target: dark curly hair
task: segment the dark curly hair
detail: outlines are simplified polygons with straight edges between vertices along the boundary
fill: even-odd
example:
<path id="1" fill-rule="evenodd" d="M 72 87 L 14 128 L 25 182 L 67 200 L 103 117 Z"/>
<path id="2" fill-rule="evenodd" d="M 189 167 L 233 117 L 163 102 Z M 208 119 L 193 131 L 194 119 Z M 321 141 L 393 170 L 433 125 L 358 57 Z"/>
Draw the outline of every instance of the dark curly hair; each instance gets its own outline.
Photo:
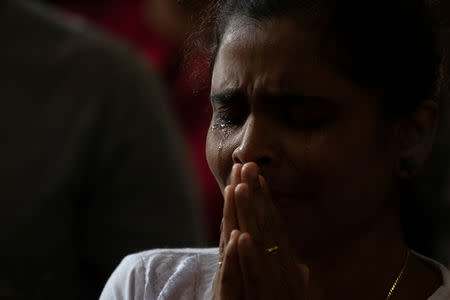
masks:
<path id="1" fill-rule="evenodd" d="M 374 90 L 383 100 L 385 110 L 391 117 L 410 113 L 423 101 L 427 99 L 437 100 L 441 81 L 441 66 L 442 60 L 438 37 L 438 25 L 428 3 L 423 0 L 369 0 L 363 1 L 351 0 L 220 0 L 214 2 L 203 13 L 203 28 L 213 28 L 212 32 L 206 30 L 210 35 L 208 40 L 211 72 L 224 34 L 232 18 L 237 17 L 246 17 L 261 22 L 278 18 L 291 18 L 303 22 L 313 20 L 312 24 L 319 24 L 323 40 L 328 41 L 321 54 L 323 59 L 329 59 L 346 75 L 359 85 Z"/>

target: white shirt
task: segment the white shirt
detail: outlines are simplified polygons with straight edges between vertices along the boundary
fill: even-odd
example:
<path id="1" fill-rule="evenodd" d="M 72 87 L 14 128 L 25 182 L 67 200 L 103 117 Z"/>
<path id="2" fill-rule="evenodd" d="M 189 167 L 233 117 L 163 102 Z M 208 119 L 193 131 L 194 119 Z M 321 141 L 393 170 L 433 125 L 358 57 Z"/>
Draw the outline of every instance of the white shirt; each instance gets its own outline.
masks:
<path id="1" fill-rule="evenodd" d="M 173 300 L 212 299 L 212 283 L 217 269 L 218 255 L 218 248 L 210 248 L 208 249 L 182 249 L 152 250 L 128 256 L 124 259 L 109 279 L 99 300 Z M 450 300 L 450 271 L 437 262 L 425 257 L 417 255 L 442 272 L 443 284 L 428 300 Z"/>

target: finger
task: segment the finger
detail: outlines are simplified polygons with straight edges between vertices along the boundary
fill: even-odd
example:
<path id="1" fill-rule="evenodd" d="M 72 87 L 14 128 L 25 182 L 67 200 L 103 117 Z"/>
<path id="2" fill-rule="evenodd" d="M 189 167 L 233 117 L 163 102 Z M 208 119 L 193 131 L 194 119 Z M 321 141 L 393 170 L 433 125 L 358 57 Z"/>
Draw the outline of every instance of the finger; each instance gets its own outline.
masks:
<path id="1" fill-rule="evenodd" d="M 213 285 L 212 287 L 214 296 L 213 299 L 218 299 L 220 283 L 221 273 L 221 267 L 223 263 L 225 250 L 227 243 L 225 242 L 224 223 L 224 218 L 222 218 L 220 229 L 221 234 L 220 237 L 219 250 L 218 267 L 213 281 Z M 224 195 L 226 195 L 226 190 L 225 188 Z"/>
<path id="2" fill-rule="evenodd" d="M 297 299 L 309 299 L 308 295 L 308 291 L 310 276 L 310 270 L 307 265 L 301 264 L 291 263 L 289 270 L 280 274 L 281 283 L 285 286 L 285 290 L 287 295 L 288 296 L 284 298 Z"/>
<path id="3" fill-rule="evenodd" d="M 223 256 L 226 244 L 225 239 L 224 226 L 224 218 L 222 217 L 220 228 L 220 233 L 219 250 L 219 261 L 223 261 Z"/>
<path id="4" fill-rule="evenodd" d="M 295 265 L 295 254 L 291 250 L 289 239 L 284 229 L 285 227 L 282 219 L 277 209 L 272 200 L 269 188 L 265 179 L 263 176 L 259 175 L 258 178 L 264 198 L 264 207 L 272 213 L 266 219 L 266 223 L 264 227 L 264 243 L 266 250 L 275 247 L 279 247 L 279 251 L 274 259 L 280 266 L 282 270 L 288 270 L 290 265 Z"/>
<path id="5" fill-rule="evenodd" d="M 262 216 L 267 214 L 267 203 L 271 202 L 270 197 L 269 195 L 267 198 L 269 201 L 266 200 L 265 195 L 261 186 L 259 178 L 259 166 L 255 163 L 246 163 L 242 168 L 241 174 L 241 178 L 243 183 L 247 183 L 249 186 L 249 191 L 250 205 L 256 209 L 255 212 L 258 216 Z M 254 239 L 255 237 L 253 234 L 252 236 Z"/>
<path id="6" fill-rule="evenodd" d="M 263 209 L 262 216 L 262 220 L 260 220 L 260 228 L 264 236 L 263 237 L 265 241 L 269 246 L 277 241 L 282 242 L 284 238 L 287 238 L 285 234 L 283 234 L 283 222 L 277 209 L 272 200 L 271 194 L 268 186 L 263 176 L 258 175 L 258 183 L 260 188 L 258 190 L 258 196 L 260 200 L 260 205 Z"/>
<path id="7" fill-rule="evenodd" d="M 255 243 L 263 245 L 267 247 L 272 247 L 275 241 L 278 237 L 276 228 L 279 227 L 277 221 L 279 220 L 277 210 L 273 204 L 271 196 L 264 178 L 260 175 L 258 166 L 254 163 L 249 163 L 242 166 L 241 176 L 242 182 L 249 184 L 249 206 L 253 208 L 252 215 L 247 220 L 246 228 L 250 228 L 248 232 L 250 233 Z"/>
<path id="8" fill-rule="evenodd" d="M 224 203 L 222 223 L 221 242 L 222 254 L 224 246 L 228 245 L 231 233 L 235 229 L 239 229 L 234 200 L 234 194 L 235 186 L 230 185 L 225 188 L 224 195 Z"/>
<path id="9" fill-rule="evenodd" d="M 241 176 L 243 183 L 247 183 L 249 187 L 247 206 L 247 215 L 242 217 L 246 221 L 243 221 L 248 232 L 251 236 L 253 241 L 261 250 L 277 247 L 284 249 L 282 255 L 278 255 L 274 259 L 284 264 L 287 261 L 291 261 L 290 252 L 285 250 L 290 248 L 288 244 L 288 239 L 286 234 L 283 230 L 283 223 L 277 209 L 272 200 L 269 188 L 263 176 L 259 174 L 259 169 L 256 163 L 247 163 L 242 167 Z M 241 222 L 238 209 L 238 214 L 239 224 Z"/>
<path id="10" fill-rule="evenodd" d="M 303 283 L 305 287 L 307 287 L 309 286 L 310 276 L 310 270 L 308 266 L 304 264 L 297 264 L 297 267 L 300 272 L 303 279 Z"/>
<path id="11" fill-rule="evenodd" d="M 276 247 L 280 249 L 274 257 L 271 257 L 271 261 L 277 265 L 282 272 L 286 272 L 293 259 L 293 254 L 290 250 L 289 240 L 287 235 L 282 228 L 284 228 L 282 219 L 279 214 L 277 209 L 272 200 L 269 188 L 263 176 L 259 175 L 255 176 L 255 169 L 251 170 L 243 169 L 243 180 L 253 182 L 254 186 L 253 191 L 254 204 L 258 209 L 255 210 L 256 214 L 256 229 L 253 234 L 251 234 L 253 242 L 257 246 L 260 253 L 264 253 L 269 249 L 273 249 Z"/>
<path id="12" fill-rule="evenodd" d="M 259 168 L 257 164 L 253 162 L 249 162 L 242 166 L 241 171 L 241 181 L 242 183 L 246 183 L 249 185 L 251 192 L 254 192 L 259 186 L 258 178 L 259 172 Z"/>
<path id="13" fill-rule="evenodd" d="M 242 274 L 246 299 L 261 299 L 258 291 L 265 290 L 261 285 L 261 263 L 260 254 L 257 249 L 251 237 L 248 233 L 242 233 L 239 238 L 238 245 L 238 252 L 239 262 Z"/>
<path id="14" fill-rule="evenodd" d="M 219 290 L 222 299 L 226 300 L 227 299 L 239 299 L 242 292 L 242 278 L 240 266 L 239 262 L 238 245 L 238 241 L 240 236 L 240 232 L 238 230 L 234 230 L 231 235 L 225 251 L 224 260 L 220 271 Z"/>
<path id="15" fill-rule="evenodd" d="M 306 299 L 308 280 L 309 282 L 309 268 L 304 265 L 297 265 L 292 261 L 287 265 L 280 265 L 277 257 L 273 257 L 263 254 L 255 243 L 251 236 L 246 233 L 242 233 L 239 238 L 238 250 L 239 262 L 244 283 L 244 288 L 247 299 Z"/>
<path id="16" fill-rule="evenodd" d="M 239 229 L 234 201 L 234 191 L 235 187 L 240 181 L 241 172 L 242 164 L 235 164 L 232 169 L 230 178 L 231 184 L 227 186 L 224 190 L 224 200 L 223 215 L 221 225 L 221 231 L 219 247 L 219 259 L 223 261 L 223 257 L 224 249 L 229 241 L 231 232 L 235 229 Z"/>
<path id="17" fill-rule="evenodd" d="M 242 164 L 238 163 L 237 163 L 233 165 L 231 173 L 231 183 L 229 184 L 237 186 L 240 182 L 241 184 L 241 176 Z"/>
<path id="18" fill-rule="evenodd" d="M 243 232 L 248 232 L 253 237 L 259 237 L 257 219 L 260 214 L 259 200 L 256 191 L 259 187 L 257 183 L 258 169 L 257 163 L 251 162 L 242 166 L 241 171 L 241 180 L 242 184 L 236 189 L 236 203 L 239 226 Z"/>
<path id="19" fill-rule="evenodd" d="M 239 228 L 243 232 L 252 234 L 256 234 L 257 229 L 256 222 L 256 216 L 257 214 L 255 210 L 255 206 L 250 200 L 250 191 L 249 187 L 247 183 L 240 183 L 236 188 L 234 193 L 235 199 L 236 212 Z"/>

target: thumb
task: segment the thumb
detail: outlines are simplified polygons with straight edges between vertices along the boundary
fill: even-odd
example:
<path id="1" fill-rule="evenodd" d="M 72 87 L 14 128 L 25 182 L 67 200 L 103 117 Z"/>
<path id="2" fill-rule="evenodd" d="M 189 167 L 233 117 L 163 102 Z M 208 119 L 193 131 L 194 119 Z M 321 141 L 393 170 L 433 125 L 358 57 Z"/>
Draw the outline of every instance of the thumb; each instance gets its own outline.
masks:
<path id="1" fill-rule="evenodd" d="M 308 266 L 307 265 L 298 263 L 297 266 L 300 271 L 304 281 L 305 287 L 307 287 L 309 286 L 310 276 L 310 270 Z"/>

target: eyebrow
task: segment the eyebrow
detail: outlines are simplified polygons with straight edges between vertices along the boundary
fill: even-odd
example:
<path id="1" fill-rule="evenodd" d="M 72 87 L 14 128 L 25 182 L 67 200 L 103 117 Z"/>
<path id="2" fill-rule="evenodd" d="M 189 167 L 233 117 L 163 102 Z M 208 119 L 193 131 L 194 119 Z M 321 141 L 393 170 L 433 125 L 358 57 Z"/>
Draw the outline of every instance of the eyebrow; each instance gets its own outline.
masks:
<path id="1" fill-rule="evenodd" d="M 330 101 L 325 98 L 317 96 L 309 96 L 294 94 L 281 94 L 277 95 L 271 94 L 267 94 L 269 95 L 263 95 L 262 98 L 264 102 L 270 103 L 274 103 L 297 104 L 324 104 L 330 102 Z"/>
<path id="2" fill-rule="evenodd" d="M 323 97 L 315 96 L 308 96 L 296 94 L 285 93 L 277 94 L 273 94 L 267 93 L 260 96 L 263 102 L 268 103 L 274 103 L 305 104 L 325 104 L 330 102 L 329 100 Z M 247 96 L 242 92 L 238 90 L 228 90 L 215 94 L 210 95 L 211 102 L 222 103 L 226 103 L 233 102 L 239 100 L 246 100 Z"/>
<path id="3" fill-rule="evenodd" d="M 227 103 L 232 102 L 238 100 L 245 100 L 247 99 L 246 95 L 242 92 L 238 90 L 227 90 L 216 94 L 212 94 L 210 97 L 211 102 L 222 103 Z"/>

